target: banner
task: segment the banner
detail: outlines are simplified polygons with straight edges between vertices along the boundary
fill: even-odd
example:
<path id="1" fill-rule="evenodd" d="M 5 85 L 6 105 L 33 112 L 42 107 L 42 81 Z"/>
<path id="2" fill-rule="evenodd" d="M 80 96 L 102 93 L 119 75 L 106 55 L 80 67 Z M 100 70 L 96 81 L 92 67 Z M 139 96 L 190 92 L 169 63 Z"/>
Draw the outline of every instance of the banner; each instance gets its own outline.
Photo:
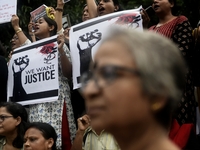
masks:
<path id="1" fill-rule="evenodd" d="M 17 12 L 17 0 L 0 0 L 0 24 L 4 23 L 9 22 L 11 21 L 12 15 L 16 14 Z"/>
<path id="2" fill-rule="evenodd" d="M 58 54 L 57 35 L 52 37 L 37 41 L 29 45 L 23 46 L 15 50 L 14 51 L 8 67 L 9 72 L 8 77 L 8 101 L 17 102 L 23 105 L 27 105 L 46 102 L 55 101 L 58 99 L 58 91 L 59 87 L 58 78 Z"/>
<path id="3" fill-rule="evenodd" d="M 123 11 L 110 14 L 92 19 L 71 27 L 70 34 L 70 45 L 71 55 L 73 67 L 73 88 L 76 89 L 80 87 L 81 86 L 80 79 L 81 75 L 85 72 L 88 71 L 90 63 L 93 59 L 93 57 L 100 44 L 101 40 L 106 36 L 106 32 L 109 32 L 109 28 L 114 24 L 122 25 L 131 28 L 143 31 L 142 20 L 142 18 L 140 13 L 141 7 L 137 9 Z"/>

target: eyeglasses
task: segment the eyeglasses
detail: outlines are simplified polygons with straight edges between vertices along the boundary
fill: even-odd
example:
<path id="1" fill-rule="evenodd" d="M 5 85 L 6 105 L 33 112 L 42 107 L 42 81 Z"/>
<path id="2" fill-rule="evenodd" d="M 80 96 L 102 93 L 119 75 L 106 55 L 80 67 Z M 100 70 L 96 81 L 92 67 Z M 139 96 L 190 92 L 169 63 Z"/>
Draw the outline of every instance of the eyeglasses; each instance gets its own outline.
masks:
<path id="1" fill-rule="evenodd" d="M 105 66 L 98 68 L 97 68 L 92 71 L 87 72 L 82 75 L 81 78 L 81 89 L 80 89 L 82 92 L 87 85 L 89 81 L 94 80 L 95 83 L 98 88 L 102 87 L 106 85 L 108 85 L 115 81 L 118 78 L 122 77 L 123 75 L 122 71 L 123 72 L 128 72 L 135 75 L 140 75 L 140 72 L 138 70 L 130 68 L 122 67 L 123 66 L 107 65 L 109 66 Z"/>
<path id="2" fill-rule="evenodd" d="M 12 116 L 8 116 L 0 115 L 0 122 L 2 122 L 7 118 L 14 117 Z"/>
<path id="3" fill-rule="evenodd" d="M 18 40 L 19 39 L 16 35 L 16 37 L 13 37 L 10 41 L 10 42 Z"/>

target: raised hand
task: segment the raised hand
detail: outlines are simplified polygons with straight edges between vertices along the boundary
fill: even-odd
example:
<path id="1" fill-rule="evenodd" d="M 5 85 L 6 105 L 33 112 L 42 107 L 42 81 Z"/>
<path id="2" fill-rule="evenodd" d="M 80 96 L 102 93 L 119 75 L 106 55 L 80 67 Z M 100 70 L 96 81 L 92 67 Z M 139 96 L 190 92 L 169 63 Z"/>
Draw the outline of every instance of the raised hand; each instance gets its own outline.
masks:
<path id="1" fill-rule="evenodd" d="M 14 30 L 15 30 L 15 31 L 19 29 L 19 19 L 17 15 L 12 15 L 11 22 L 12 25 Z"/>
<path id="2" fill-rule="evenodd" d="M 63 46 L 65 41 L 64 36 L 65 35 L 61 34 L 57 36 L 58 50 L 60 53 L 63 49 Z"/>
<path id="3" fill-rule="evenodd" d="M 88 115 L 85 115 L 81 117 L 82 118 L 77 119 L 78 126 L 78 130 L 81 131 L 85 131 L 90 125 L 90 119 Z"/>

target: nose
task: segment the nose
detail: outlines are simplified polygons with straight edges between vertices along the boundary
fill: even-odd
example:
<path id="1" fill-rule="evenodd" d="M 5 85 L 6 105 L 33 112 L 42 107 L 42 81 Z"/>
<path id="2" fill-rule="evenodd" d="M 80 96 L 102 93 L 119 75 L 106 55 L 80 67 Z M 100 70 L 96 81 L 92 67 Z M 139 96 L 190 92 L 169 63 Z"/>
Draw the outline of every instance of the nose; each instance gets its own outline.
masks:
<path id="1" fill-rule="evenodd" d="M 92 100 L 100 94 L 100 89 L 97 84 L 95 80 L 90 80 L 87 84 L 86 86 L 85 84 L 84 90 L 83 88 L 82 93 L 86 101 L 91 100 Z"/>
<path id="2" fill-rule="evenodd" d="M 98 4 L 101 5 L 103 4 L 103 0 L 100 0 Z"/>

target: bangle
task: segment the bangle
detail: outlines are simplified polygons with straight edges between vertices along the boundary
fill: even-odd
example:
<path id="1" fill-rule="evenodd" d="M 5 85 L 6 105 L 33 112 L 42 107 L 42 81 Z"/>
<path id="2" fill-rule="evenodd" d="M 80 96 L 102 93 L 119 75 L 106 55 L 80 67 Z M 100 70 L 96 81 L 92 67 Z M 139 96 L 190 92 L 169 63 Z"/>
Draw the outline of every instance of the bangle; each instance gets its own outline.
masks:
<path id="1" fill-rule="evenodd" d="M 28 34 L 31 36 L 36 36 L 33 34 Z"/>
<path id="2" fill-rule="evenodd" d="M 54 10 L 61 12 L 63 12 L 63 9 L 61 8 L 56 7 L 56 9 Z"/>
<path id="3" fill-rule="evenodd" d="M 19 28 L 15 31 L 16 34 L 20 32 L 22 32 L 22 30 L 23 29 Z"/>

